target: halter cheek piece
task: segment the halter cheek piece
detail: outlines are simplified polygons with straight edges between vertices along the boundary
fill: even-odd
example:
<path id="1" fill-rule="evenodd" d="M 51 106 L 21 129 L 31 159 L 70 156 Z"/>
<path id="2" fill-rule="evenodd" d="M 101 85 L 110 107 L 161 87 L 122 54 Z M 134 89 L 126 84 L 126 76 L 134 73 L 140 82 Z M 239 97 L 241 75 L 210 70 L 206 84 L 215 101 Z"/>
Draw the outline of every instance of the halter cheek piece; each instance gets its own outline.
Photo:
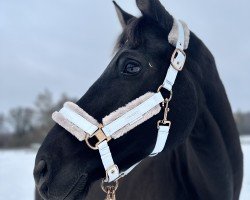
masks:
<path id="1" fill-rule="evenodd" d="M 158 133 L 155 146 L 152 152 L 149 156 L 154 156 L 161 152 L 164 149 L 170 128 L 171 122 L 167 120 L 167 114 L 169 110 L 168 104 L 172 97 L 172 88 L 175 82 L 178 72 L 182 70 L 185 63 L 186 56 L 184 52 L 188 45 L 189 37 L 189 32 L 185 24 L 179 21 L 175 20 L 172 30 L 169 35 L 169 42 L 174 45 L 176 48 L 172 56 L 170 65 L 163 83 L 156 93 L 149 92 L 131 102 L 124 107 L 120 108 L 104 118 L 102 124 L 100 124 L 77 105 L 71 102 L 66 102 L 63 107 L 59 112 L 54 112 L 52 115 L 53 120 L 73 135 L 80 141 L 84 140 L 89 147 L 94 150 L 99 150 L 102 162 L 106 172 L 105 182 L 110 182 L 115 181 L 126 175 L 136 167 L 141 161 L 135 164 L 125 171 L 120 172 L 118 167 L 113 160 L 108 143 L 112 139 L 116 139 L 122 136 L 132 129 L 160 112 L 161 108 L 160 103 L 164 111 L 164 118 L 157 123 Z M 166 89 L 170 92 L 170 96 L 168 98 L 164 98 L 161 93 L 162 88 Z M 95 138 L 95 144 L 89 142 Z M 179 37 L 174 40 L 175 36 Z"/>

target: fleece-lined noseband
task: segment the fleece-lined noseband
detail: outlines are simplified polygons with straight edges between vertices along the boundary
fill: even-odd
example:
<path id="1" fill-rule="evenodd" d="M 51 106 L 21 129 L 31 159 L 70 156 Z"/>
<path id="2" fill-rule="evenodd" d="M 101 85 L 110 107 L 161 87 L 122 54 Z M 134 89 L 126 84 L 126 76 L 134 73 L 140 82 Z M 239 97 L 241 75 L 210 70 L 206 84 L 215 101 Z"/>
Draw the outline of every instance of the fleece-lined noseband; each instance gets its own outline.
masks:
<path id="1" fill-rule="evenodd" d="M 66 102 L 63 108 L 58 112 L 54 112 L 52 116 L 53 120 L 73 135 L 80 141 L 85 140 L 87 145 L 92 149 L 99 150 L 102 162 L 106 172 L 105 182 L 110 182 L 115 181 L 126 175 L 136 166 L 141 162 L 138 162 L 125 171 L 120 172 L 118 167 L 114 162 L 108 144 L 111 139 L 116 139 L 122 136 L 135 127 L 149 119 L 160 112 L 161 108 L 160 103 L 164 111 L 164 118 L 157 123 L 158 133 L 155 146 L 152 152 L 149 156 L 154 156 L 161 152 L 164 149 L 170 128 L 171 122 L 167 120 L 168 104 L 172 97 L 172 88 L 175 82 L 178 72 L 181 71 L 185 63 L 186 56 L 183 50 L 188 48 L 189 38 L 189 30 L 184 22 L 175 20 L 171 31 L 168 37 L 169 42 L 176 47 L 171 59 L 171 63 L 168 69 L 166 76 L 162 85 L 161 85 L 156 93 L 149 92 L 136 99 L 124 106 L 113 112 L 104 118 L 103 119 L 101 124 L 77 105 L 71 102 Z M 168 98 L 164 98 L 161 92 L 162 87 L 166 89 L 170 92 L 170 96 Z M 90 138 L 95 138 L 97 142 L 94 144 L 90 142 Z"/>

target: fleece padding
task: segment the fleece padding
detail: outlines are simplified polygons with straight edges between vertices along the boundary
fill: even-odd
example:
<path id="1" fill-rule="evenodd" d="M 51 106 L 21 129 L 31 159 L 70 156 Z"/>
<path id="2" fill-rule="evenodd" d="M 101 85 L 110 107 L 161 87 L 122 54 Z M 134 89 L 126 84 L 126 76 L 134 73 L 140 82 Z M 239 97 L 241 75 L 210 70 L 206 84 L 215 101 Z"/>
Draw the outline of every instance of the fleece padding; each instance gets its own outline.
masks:
<path id="1" fill-rule="evenodd" d="M 111 113 L 107 116 L 103 118 L 103 124 L 104 126 L 112 122 L 123 115 L 148 99 L 154 95 L 156 93 L 149 92 L 134 100 L 123 107 L 122 107 Z M 80 141 L 83 141 L 85 138 L 87 133 L 68 120 L 59 112 L 54 112 L 52 115 L 52 119 L 61 126 L 73 135 Z M 149 119 L 160 112 L 161 108 L 159 104 L 153 108 L 146 113 L 139 119 L 132 124 L 130 124 L 122 128 L 113 134 L 111 137 L 115 139 L 120 137 L 132 129 Z M 78 114 L 87 120 L 94 125 L 99 126 L 99 125 L 98 121 L 91 116 L 82 109 L 77 105 L 71 102 L 66 102 L 63 106 L 70 109 Z"/>
<path id="2" fill-rule="evenodd" d="M 176 44 L 178 40 L 178 24 L 175 18 L 174 21 L 173 26 L 168 36 L 169 43 L 173 45 L 174 46 L 176 46 Z M 188 48 L 190 37 L 190 31 L 186 23 L 182 21 L 180 21 L 183 26 L 184 30 L 185 39 L 184 46 L 184 50 Z"/>
<path id="3" fill-rule="evenodd" d="M 74 124 L 72 123 L 64 117 L 61 113 L 57 112 L 54 112 L 52 115 L 52 119 L 61 126 L 73 135 L 80 141 L 83 141 L 85 138 L 87 133 L 85 132 Z M 96 120 L 81 108 L 77 105 L 71 102 L 66 102 L 65 104 L 64 102 L 64 107 L 66 107 L 70 109 L 87 120 L 94 125 L 99 126 L 99 124 L 97 120 Z"/>
<path id="4" fill-rule="evenodd" d="M 111 113 L 107 116 L 103 118 L 103 124 L 104 126 L 112 122 L 123 115 L 148 99 L 154 95 L 156 93 L 149 92 L 145 94 L 129 103 L 123 107 L 121 107 L 115 111 Z M 122 128 L 116 132 L 112 135 L 112 138 L 116 139 L 122 136 L 129 131 L 137 126 L 141 124 L 152 117 L 160 112 L 161 108 L 159 104 L 153 108 L 143 115 L 140 119 L 136 121 L 132 124 L 130 124 Z"/>
<path id="5" fill-rule="evenodd" d="M 70 102 L 66 102 L 65 104 L 64 102 L 64 107 L 66 107 L 70 109 L 78 114 L 94 125 L 99 126 L 99 125 L 98 121 L 91 116 L 81 108 L 77 105 L 74 103 Z"/>
<path id="6" fill-rule="evenodd" d="M 60 113 L 56 111 L 52 115 L 52 119 L 66 130 L 73 135 L 80 141 L 81 141 L 85 140 L 86 134 L 85 132 L 74 124 L 72 123 L 68 120 Z"/>

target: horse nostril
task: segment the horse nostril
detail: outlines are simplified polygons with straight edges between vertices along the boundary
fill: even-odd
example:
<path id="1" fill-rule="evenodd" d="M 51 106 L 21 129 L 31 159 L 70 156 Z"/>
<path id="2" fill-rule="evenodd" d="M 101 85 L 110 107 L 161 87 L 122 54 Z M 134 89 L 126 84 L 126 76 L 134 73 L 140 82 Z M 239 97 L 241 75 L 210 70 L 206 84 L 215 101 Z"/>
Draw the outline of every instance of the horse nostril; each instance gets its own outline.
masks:
<path id="1" fill-rule="evenodd" d="M 34 172 L 34 177 L 35 179 L 37 185 L 41 179 L 46 177 L 48 173 L 48 170 L 46 162 L 44 160 L 40 160 L 36 166 L 35 165 Z"/>
<path id="2" fill-rule="evenodd" d="M 39 189 L 40 193 L 42 196 L 42 197 L 47 199 L 48 195 L 48 189 L 47 185 L 42 185 Z"/>

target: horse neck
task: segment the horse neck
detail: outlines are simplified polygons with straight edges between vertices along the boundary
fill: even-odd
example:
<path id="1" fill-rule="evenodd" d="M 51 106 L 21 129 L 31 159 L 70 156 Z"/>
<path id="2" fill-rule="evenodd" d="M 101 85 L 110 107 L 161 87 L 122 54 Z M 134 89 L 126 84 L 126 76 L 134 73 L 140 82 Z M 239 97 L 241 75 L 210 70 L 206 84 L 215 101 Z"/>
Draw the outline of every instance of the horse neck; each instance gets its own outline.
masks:
<path id="1" fill-rule="evenodd" d="M 189 144 L 188 147 L 193 148 L 192 151 L 200 152 L 201 148 L 205 156 L 212 154 L 222 153 L 223 157 L 222 159 L 227 158 L 233 175 L 232 179 L 235 185 L 241 185 L 242 173 L 242 153 L 240 143 L 239 136 L 229 101 L 227 97 L 226 92 L 218 73 L 213 55 L 210 52 L 204 44 L 193 34 L 191 34 L 191 57 L 195 58 L 194 64 L 189 69 L 195 79 L 200 99 L 199 106 L 199 113 L 194 127 L 187 140 L 185 145 Z"/>

